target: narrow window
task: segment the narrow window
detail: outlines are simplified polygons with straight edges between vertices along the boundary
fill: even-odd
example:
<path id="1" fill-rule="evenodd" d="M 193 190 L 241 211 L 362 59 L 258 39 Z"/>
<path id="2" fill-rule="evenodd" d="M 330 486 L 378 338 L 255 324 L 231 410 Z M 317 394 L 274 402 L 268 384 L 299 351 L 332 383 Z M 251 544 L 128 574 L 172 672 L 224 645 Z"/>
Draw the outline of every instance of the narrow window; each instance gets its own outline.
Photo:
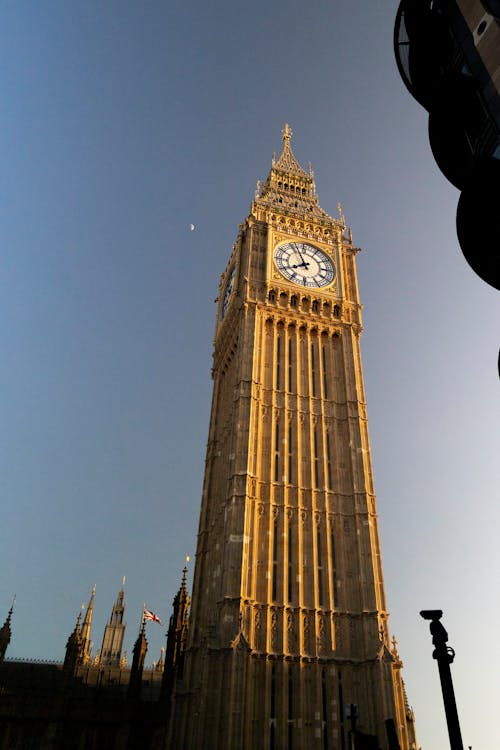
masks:
<path id="1" fill-rule="evenodd" d="M 335 540 L 333 528 L 333 524 L 332 523 L 330 539 L 331 543 L 331 561 L 332 583 L 333 607 L 337 607 L 337 578 L 336 559 Z"/>
<path id="2" fill-rule="evenodd" d="M 271 715 L 270 720 L 270 750 L 275 750 L 275 722 L 276 688 L 276 668 L 274 664 L 271 668 L 271 702 L 270 711 Z"/>
<path id="3" fill-rule="evenodd" d="M 311 344 L 311 370 L 312 392 L 312 397 L 316 396 L 316 383 L 315 360 L 315 348 L 314 344 Z"/>
<path id="4" fill-rule="evenodd" d="M 318 445 L 317 434 L 317 430 L 315 427 L 313 434 L 313 447 L 314 469 L 314 485 L 317 489 L 319 485 L 319 468 Z"/>
<path id="5" fill-rule="evenodd" d="M 272 561 L 272 599 L 274 602 L 277 598 L 277 575 L 278 553 L 278 527 L 277 520 L 275 520 L 273 526 L 272 553 L 273 558 Z"/>
<path id="6" fill-rule="evenodd" d="M 290 422 L 288 430 L 288 482 L 290 485 L 293 481 L 293 475 L 292 471 L 293 467 L 292 454 L 292 438 L 293 436 L 292 425 Z"/>
<path id="7" fill-rule="evenodd" d="M 339 711 L 338 713 L 340 721 L 341 733 L 341 748 L 344 749 L 345 747 L 345 736 L 344 713 L 343 693 L 342 678 L 342 674 L 339 669 L 338 676 L 338 695 Z"/>
<path id="8" fill-rule="evenodd" d="M 292 528 L 292 524 L 288 521 L 288 536 L 287 534 L 288 542 L 287 560 L 288 574 L 288 602 L 292 603 L 293 595 L 293 551 Z"/>
<path id="9" fill-rule="evenodd" d="M 318 602 L 320 607 L 324 606 L 323 605 L 323 571 L 321 549 L 321 534 L 319 526 L 317 528 L 316 540 L 317 542 L 317 561 L 318 583 Z"/>
<path id="10" fill-rule="evenodd" d="M 287 750 L 293 750 L 293 683 L 293 668 L 290 663 L 288 670 L 288 746 Z"/>
<path id="11" fill-rule="evenodd" d="M 275 442 L 274 465 L 274 481 L 277 482 L 279 481 L 279 424 L 280 423 L 276 422 L 275 429 Z"/>
<path id="12" fill-rule="evenodd" d="M 328 489 L 332 490 L 332 475 L 331 458 L 330 435 L 328 431 L 326 433 L 326 438 L 327 460 L 327 475 Z"/>
<path id="13" fill-rule="evenodd" d="M 276 389 L 279 390 L 280 388 L 280 366 L 281 344 L 281 337 L 278 333 L 276 345 Z"/>
<path id="14" fill-rule="evenodd" d="M 293 340 L 289 338 L 288 347 L 288 391 L 291 392 L 292 390 L 292 386 L 293 382 L 292 378 L 293 374 Z"/>
<path id="15" fill-rule="evenodd" d="M 322 345 L 322 353 L 323 375 L 323 394 L 325 398 L 328 398 L 328 389 L 327 380 L 328 382 L 327 373 L 327 368 L 326 347 Z"/>
<path id="16" fill-rule="evenodd" d="M 323 668 L 322 673 L 322 708 L 323 722 L 322 720 L 323 728 L 323 750 L 328 750 L 329 746 L 328 740 L 327 723 L 327 702 L 326 679 L 326 672 Z"/>

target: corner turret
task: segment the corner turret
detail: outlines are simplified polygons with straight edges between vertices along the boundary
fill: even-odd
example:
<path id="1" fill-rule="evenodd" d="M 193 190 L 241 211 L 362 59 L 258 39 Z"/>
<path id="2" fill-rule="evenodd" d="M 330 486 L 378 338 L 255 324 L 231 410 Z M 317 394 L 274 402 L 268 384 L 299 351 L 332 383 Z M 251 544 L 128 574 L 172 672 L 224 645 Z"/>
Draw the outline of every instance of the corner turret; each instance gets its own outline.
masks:
<path id="1" fill-rule="evenodd" d="M 95 596 L 96 586 L 94 584 L 81 630 L 82 649 L 83 659 L 83 664 L 88 664 L 91 660 L 91 628 Z"/>
<path id="2" fill-rule="evenodd" d="M 0 631 L 0 665 L 4 660 L 6 651 L 11 639 L 12 634 L 11 627 L 11 620 L 16 597 L 14 595 L 13 600 L 6 619 Z"/>
<path id="3" fill-rule="evenodd" d="M 186 647 L 188 630 L 188 619 L 190 600 L 187 590 L 187 578 L 189 557 L 187 557 L 185 566 L 182 575 L 181 585 L 173 601 L 173 612 L 170 618 L 167 636 L 167 642 L 161 692 L 161 700 L 169 701 L 176 678 L 182 678 L 184 661 L 184 655 Z"/>
<path id="4" fill-rule="evenodd" d="M 145 620 L 143 611 L 139 634 L 133 648 L 133 658 L 127 694 L 128 700 L 139 700 L 141 691 L 143 671 L 148 644 L 145 634 Z"/>
<path id="5" fill-rule="evenodd" d="M 76 674 L 78 667 L 82 664 L 84 655 L 81 631 L 81 611 L 78 615 L 74 630 L 73 630 L 68 639 L 66 646 L 65 657 L 63 667 L 63 673 L 67 681 L 70 679 Z"/>

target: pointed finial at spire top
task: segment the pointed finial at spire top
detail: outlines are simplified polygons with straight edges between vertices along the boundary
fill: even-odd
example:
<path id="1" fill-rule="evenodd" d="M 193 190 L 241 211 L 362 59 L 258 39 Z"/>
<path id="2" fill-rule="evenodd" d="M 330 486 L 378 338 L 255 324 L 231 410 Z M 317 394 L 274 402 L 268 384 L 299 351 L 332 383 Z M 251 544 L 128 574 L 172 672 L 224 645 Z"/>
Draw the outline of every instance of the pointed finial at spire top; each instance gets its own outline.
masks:
<path id="1" fill-rule="evenodd" d="M 288 123 L 285 123 L 284 129 L 282 130 L 283 142 L 290 141 L 293 133 Z"/>

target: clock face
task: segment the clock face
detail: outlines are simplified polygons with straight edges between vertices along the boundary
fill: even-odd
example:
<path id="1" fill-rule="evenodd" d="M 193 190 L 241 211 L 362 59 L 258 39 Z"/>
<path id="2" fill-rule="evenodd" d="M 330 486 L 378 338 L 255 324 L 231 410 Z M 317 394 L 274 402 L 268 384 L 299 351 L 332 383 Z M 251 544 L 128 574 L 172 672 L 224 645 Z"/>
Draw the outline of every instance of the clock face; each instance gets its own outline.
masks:
<path id="1" fill-rule="evenodd" d="M 301 286 L 314 288 L 323 287 L 331 283 L 335 277 L 335 268 L 331 259 L 320 249 L 310 244 L 301 242 L 290 242 L 277 246 L 274 252 L 274 261 L 281 274 L 287 279 Z"/>
<path id="2" fill-rule="evenodd" d="M 221 309 L 221 319 L 223 319 L 226 313 L 228 306 L 230 298 L 234 288 L 235 278 L 235 267 L 233 266 L 225 286 L 222 302 Z"/>

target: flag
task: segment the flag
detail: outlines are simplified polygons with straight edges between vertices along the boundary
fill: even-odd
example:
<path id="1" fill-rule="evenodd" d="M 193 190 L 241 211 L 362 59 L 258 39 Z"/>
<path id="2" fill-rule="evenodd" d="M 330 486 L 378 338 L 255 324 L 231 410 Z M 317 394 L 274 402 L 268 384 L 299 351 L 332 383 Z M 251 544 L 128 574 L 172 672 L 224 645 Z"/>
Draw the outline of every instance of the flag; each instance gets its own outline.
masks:
<path id="1" fill-rule="evenodd" d="M 144 609 L 144 621 L 151 621 L 156 622 L 161 625 L 161 620 L 157 615 L 146 609 Z"/>

